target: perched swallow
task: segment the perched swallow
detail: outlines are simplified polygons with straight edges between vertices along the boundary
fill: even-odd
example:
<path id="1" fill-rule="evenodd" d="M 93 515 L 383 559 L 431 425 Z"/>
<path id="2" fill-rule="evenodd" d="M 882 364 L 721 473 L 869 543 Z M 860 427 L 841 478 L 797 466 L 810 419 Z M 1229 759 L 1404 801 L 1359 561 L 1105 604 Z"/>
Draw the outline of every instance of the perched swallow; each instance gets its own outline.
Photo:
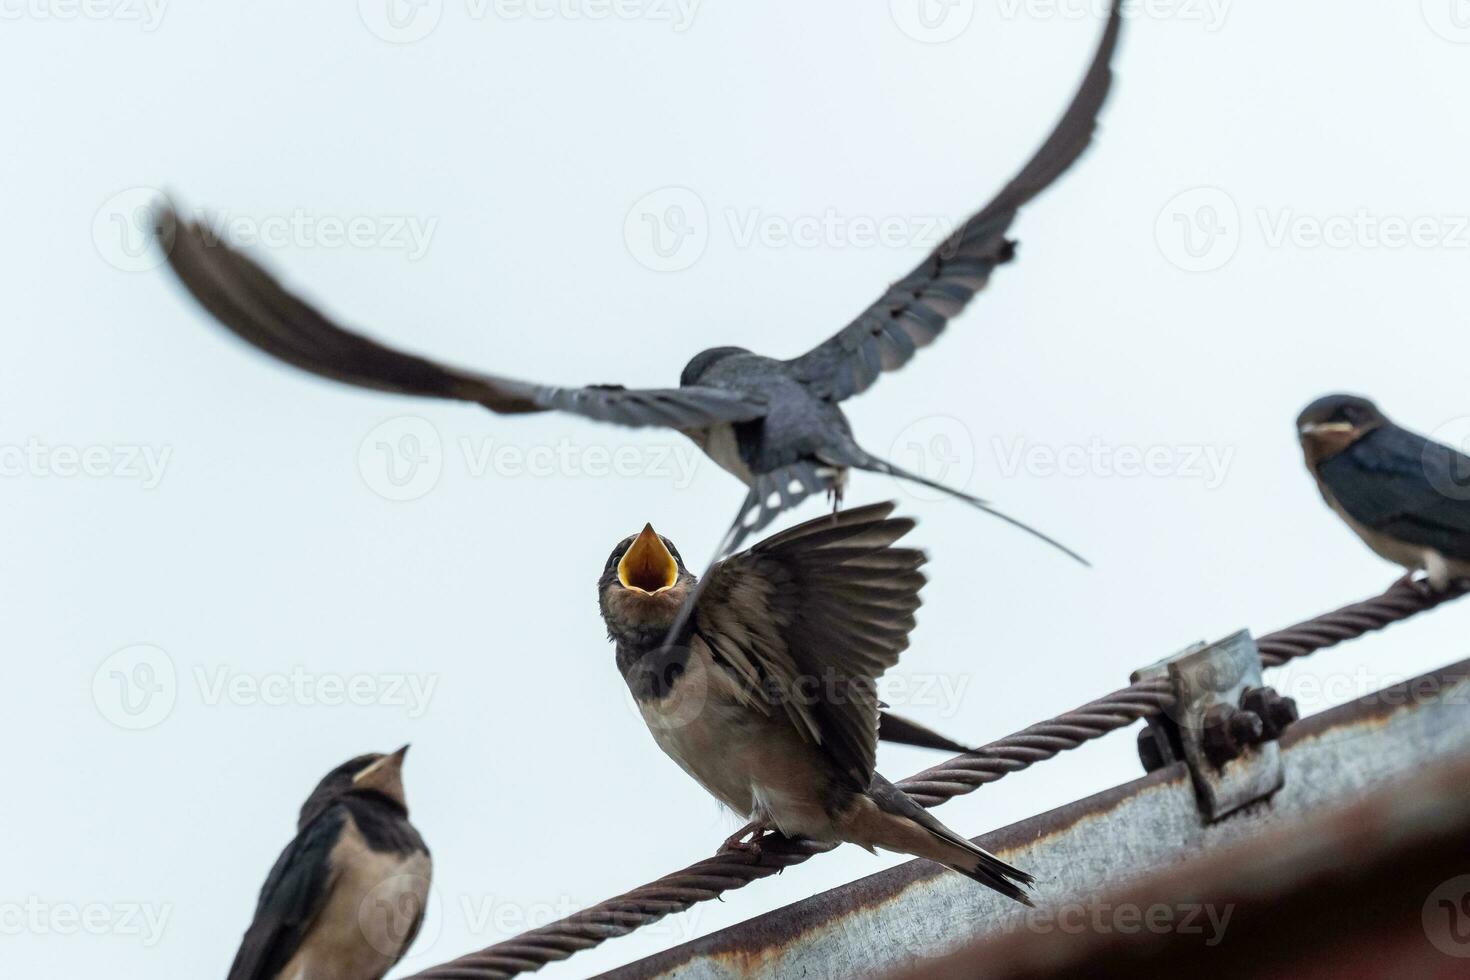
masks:
<path id="1" fill-rule="evenodd" d="M 1413 572 L 1425 570 L 1434 589 L 1444 591 L 1457 579 L 1470 579 L 1470 457 L 1395 425 L 1369 399 L 1338 393 L 1318 400 L 1306 408 L 1298 418 L 1298 432 L 1307 465 L 1327 503 L 1370 548 L 1384 558 Z"/>
<path id="2" fill-rule="evenodd" d="M 874 770 L 879 721 L 876 681 L 907 646 L 923 583 L 923 552 L 892 546 L 915 525 L 910 520 L 890 518 L 893 503 L 851 509 L 801 524 L 714 565 L 701 591 L 673 544 L 648 526 L 613 549 L 599 581 L 599 601 L 621 672 L 658 746 L 712 795 L 752 822 L 727 841 L 729 847 L 750 848 L 765 830 L 826 842 L 846 842 L 928 858 L 1029 905 L 1022 887 L 1032 879 L 946 827 Z M 694 611 L 672 645 L 663 640 L 691 594 Z"/>
<path id="3" fill-rule="evenodd" d="M 505 415 L 559 410 L 626 426 L 662 426 L 679 430 L 750 489 L 717 554 L 724 555 L 809 495 L 825 490 L 839 502 L 849 469 L 882 473 L 928 485 L 994 514 L 984 501 L 903 470 L 859 446 L 839 403 L 870 388 L 881 373 L 902 368 L 919 348 L 932 342 L 986 284 L 994 268 L 1013 259 L 1015 244 L 1006 235 L 1021 208 L 1056 180 L 1089 146 L 1112 79 L 1110 63 L 1121 30 L 1120 4 L 1115 1 L 1095 57 L 1068 109 L 1041 148 L 1009 183 L 961 229 L 853 321 L 822 344 L 791 360 L 772 359 L 737 347 L 719 347 L 699 353 L 685 366 L 676 389 L 630 389 L 619 386 L 555 387 L 462 370 L 390 348 L 340 326 L 289 291 L 254 262 L 222 242 L 199 223 L 183 220 L 167 205 L 159 217 L 158 236 L 174 272 L 203 307 L 235 334 L 268 354 L 322 377 L 377 390 L 471 402 Z M 1062 545 L 1000 513 L 1008 521 L 1077 557 Z"/>
<path id="4" fill-rule="evenodd" d="M 422 921 L 432 869 L 428 848 L 409 820 L 402 778 L 402 764 L 408 745 L 389 755 L 369 754 L 348 761 L 325 776 L 301 808 L 297 834 L 278 859 L 262 888 L 255 914 L 228 975 L 230 980 L 380 980 L 402 957 L 414 941 Z"/>

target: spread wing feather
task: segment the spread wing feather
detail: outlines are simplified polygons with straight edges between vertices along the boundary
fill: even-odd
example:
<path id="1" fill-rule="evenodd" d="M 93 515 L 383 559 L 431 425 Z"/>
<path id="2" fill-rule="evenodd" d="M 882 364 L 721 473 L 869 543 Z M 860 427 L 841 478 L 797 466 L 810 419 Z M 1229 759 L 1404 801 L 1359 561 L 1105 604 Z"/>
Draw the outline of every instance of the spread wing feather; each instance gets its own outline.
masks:
<path id="1" fill-rule="evenodd" d="M 890 518 L 894 505 L 888 502 L 818 518 L 776 535 L 716 565 L 706 579 L 693 613 L 693 631 L 744 683 L 752 703 L 771 714 L 782 711 L 806 738 L 821 746 L 845 781 L 858 792 L 866 789 L 872 777 L 879 723 L 876 681 L 906 650 L 925 577 L 919 569 L 926 559 L 921 551 L 893 547 L 914 526 L 911 520 Z"/>
<path id="2" fill-rule="evenodd" d="M 156 232 L 173 271 L 196 300 L 231 332 L 262 351 L 313 374 L 360 387 L 403 394 L 474 402 L 503 415 L 561 410 L 600 421 L 635 427 L 654 426 L 687 429 L 760 418 L 766 411 L 761 399 L 708 387 L 693 386 L 670 389 L 629 389 L 618 386 L 557 387 L 466 371 L 394 349 L 338 325 L 284 287 L 258 264 L 221 240 L 200 223 L 183 220 L 167 205 L 160 214 Z"/>
<path id="3" fill-rule="evenodd" d="M 1115 0 L 1096 55 L 1071 103 L 1041 148 L 991 202 L 850 324 L 818 346 L 789 362 L 803 380 L 824 397 L 836 402 L 865 391 L 885 371 L 894 371 L 908 362 L 919 348 L 929 345 L 986 285 L 994 268 L 1013 259 L 1015 245 L 1006 236 L 1020 209 L 1062 175 L 1087 150 L 1095 133 L 1098 115 L 1112 84 L 1111 62 L 1121 29 L 1121 0 Z"/>

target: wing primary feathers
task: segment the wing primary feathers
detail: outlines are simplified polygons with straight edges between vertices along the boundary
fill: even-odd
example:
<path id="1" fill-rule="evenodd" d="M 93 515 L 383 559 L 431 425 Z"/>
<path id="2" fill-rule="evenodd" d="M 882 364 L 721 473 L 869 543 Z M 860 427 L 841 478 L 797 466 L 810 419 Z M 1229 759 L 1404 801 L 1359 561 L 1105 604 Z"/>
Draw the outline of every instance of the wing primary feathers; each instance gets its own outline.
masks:
<path id="1" fill-rule="evenodd" d="M 182 220 L 172 205 L 165 201 L 156 219 L 155 234 L 177 278 L 206 311 L 236 336 L 260 350 L 305 371 L 343 383 L 385 392 L 476 403 L 503 415 L 562 410 L 600 421 L 632 427 L 657 426 L 686 430 L 755 419 L 765 414 L 765 402 L 757 396 L 698 386 L 673 389 L 630 389 L 619 386 L 557 387 L 466 371 L 392 348 L 340 326 L 288 290 L 266 270 L 198 222 Z"/>
<path id="2" fill-rule="evenodd" d="M 1113 77 L 1111 67 L 1122 25 L 1122 0 L 1114 0 L 1096 53 L 1073 99 L 1043 144 L 1004 188 L 984 207 L 846 327 L 815 348 L 788 362 L 799 378 L 828 400 L 839 401 L 867 390 L 882 373 L 903 367 L 919 349 L 930 344 L 987 284 L 994 269 L 1014 259 L 1015 243 L 1005 237 L 1019 210 L 1066 172 L 1091 144 L 1097 127 L 1098 115 L 1109 94 Z"/>
<path id="3" fill-rule="evenodd" d="M 854 509 L 810 520 L 716 563 L 704 579 L 692 613 L 692 631 L 716 651 L 734 652 L 734 660 L 753 665 L 762 685 L 752 696 L 776 700 L 797 731 L 820 747 L 846 786 L 864 792 L 871 780 L 881 719 L 875 683 L 907 647 L 925 578 L 918 570 L 925 560 L 923 552 L 894 545 L 915 526 L 911 520 L 891 517 L 892 503 Z M 946 747 L 954 744 L 920 728 L 898 721 L 895 735 Z"/>

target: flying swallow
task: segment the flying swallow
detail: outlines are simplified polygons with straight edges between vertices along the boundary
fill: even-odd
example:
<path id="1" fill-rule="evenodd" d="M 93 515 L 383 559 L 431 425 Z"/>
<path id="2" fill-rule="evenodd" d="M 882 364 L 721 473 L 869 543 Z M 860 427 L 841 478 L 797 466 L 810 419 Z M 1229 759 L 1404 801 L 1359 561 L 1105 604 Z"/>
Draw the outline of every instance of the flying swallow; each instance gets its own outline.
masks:
<path id="1" fill-rule="evenodd" d="M 1470 457 L 1394 424 L 1369 399 L 1339 394 L 1321 398 L 1306 408 L 1298 418 L 1298 432 L 1306 463 L 1327 503 L 1373 551 L 1410 572 L 1425 570 L 1433 588 L 1443 592 L 1457 579 L 1470 579 Z"/>
<path id="2" fill-rule="evenodd" d="M 314 374 L 361 387 L 409 395 L 466 401 L 506 415 L 558 410 L 624 426 L 673 428 L 691 438 L 709 457 L 748 486 L 747 496 L 716 554 L 724 555 L 809 495 L 825 491 L 839 502 L 850 469 L 878 472 L 933 487 L 1018 526 L 1081 560 L 1057 542 L 989 507 L 983 500 L 938 484 L 877 457 L 858 445 L 840 403 L 868 389 L 882 373 L 905 366 L 917 349 L 931 343 L 987 284 L 993 269 L 1013 259 L 1016 244 L 1006 236 L 1019 210 L 1066 171 L 1090 144 L 1112 80 L 1110 64 L 1121 31 L 1120 4 L 1115 1 L 1094 59 L 1071 103 L 1040 149 L 1002 190 L 950 238 L 843 329 L 802 355 L 783 361 L 731 346 L 706 350 L 690 359 L 675 388 L 634 389 L 613 385 L 558 387 L 468 371 L 396 350 L 338 325 L 291 292 L 253 261 L 221 241 L 202 224 L 182 219 L 165 204 L 156 231 L 174 272 L 197 301 L 229 330 L 264 352 Z"/>
<path id="3" fill-rule="evenodd" d="M 906 649 L 923 583 L 923 552 L 892 547 L 915 523 L 891 517 L 892 502 L 827 515 L 784 531 L 714 565 L 701 590 L 673 544 L 648 526 L 613 549 L 599 580 L 599 602 L 620 670 L 656 742 L 676 763 L 726 806 L 751 822 L 727 841 L 729 848 L 755 848 L 765 831 L 826 842 L 849 842 L 930 859 L 1029 905 L 1023 886 L 1033 879 L 946 827 L 874 770 L 879 721 L 876 681 Z M 672 644 L 664 638 L 692 595 L 693 612 Z"/>
<path id="4" fill-rule="evenodd" d="M 349 761 L 326 774 L 301 808 L 296 836 L 276 861 L 261 891 L 255 913 L 228 975 L 229 980 L 380 980 L 402 957 L 414 941 L 422 921 L 432 870 L 428 848 L 409 820 L 402 779 L 402 764 L 408 745 L 389 755 L 368 754 Z"/>

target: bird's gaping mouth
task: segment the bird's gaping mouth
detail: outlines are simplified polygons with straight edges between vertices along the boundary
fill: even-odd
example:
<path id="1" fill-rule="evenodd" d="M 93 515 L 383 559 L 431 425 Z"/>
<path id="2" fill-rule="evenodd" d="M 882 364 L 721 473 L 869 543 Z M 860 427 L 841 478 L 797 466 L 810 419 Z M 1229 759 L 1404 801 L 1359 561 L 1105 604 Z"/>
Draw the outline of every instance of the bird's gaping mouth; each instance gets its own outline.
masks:
<path id="1" fill-rule="evenodd" d="M 618 577 L 622 586 L 652 595 L 660 593 L 672 587 L 678 579 L 678 563 L 651 525 L 646 524 L 643 530 L 621 559 L 618 566 Z"/>

